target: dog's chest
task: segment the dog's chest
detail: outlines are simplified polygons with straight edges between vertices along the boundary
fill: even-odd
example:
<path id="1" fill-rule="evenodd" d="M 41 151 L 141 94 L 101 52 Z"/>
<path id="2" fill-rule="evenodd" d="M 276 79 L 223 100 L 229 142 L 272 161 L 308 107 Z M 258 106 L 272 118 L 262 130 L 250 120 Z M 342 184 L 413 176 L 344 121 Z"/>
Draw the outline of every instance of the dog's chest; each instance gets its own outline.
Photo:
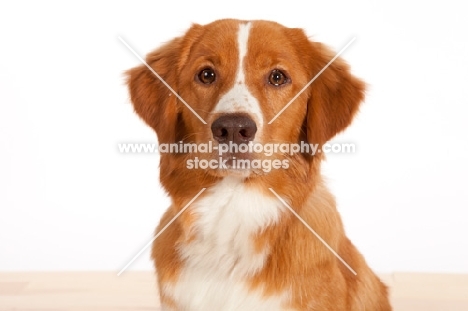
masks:
<path id="1" fill-rule="evenodd" d="M 248 289 L 247 278 L 262 268 L 268 256 L 268 249 L 255 250 L 253 242 L 254 237 L 261 229 L 278 221 L 283 210 L 280 202 L 273 198 L 264 196 L 259 192 L 251 190 L 236 179 L 226 177 L 220 184 L 208 190 L 209 194 L 194 205 L 193 209 L 197 220 L 195 225 L 196 239 L 180 248 L 180 254 L 184 261 L 184 266 L 176 283 L 165 288 L 183 310 L 281 310 L 287 295 L 264 297 L 260 289 L 256 290 Z"/>

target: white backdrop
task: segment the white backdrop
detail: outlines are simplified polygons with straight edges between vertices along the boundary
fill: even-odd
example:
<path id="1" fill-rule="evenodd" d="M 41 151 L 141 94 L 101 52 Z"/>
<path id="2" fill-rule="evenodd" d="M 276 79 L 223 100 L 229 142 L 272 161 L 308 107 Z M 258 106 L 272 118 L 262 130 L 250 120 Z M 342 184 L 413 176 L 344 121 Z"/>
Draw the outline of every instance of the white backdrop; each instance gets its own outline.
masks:
<path id="1" fill-rule="evenodd" d="M 192 22 L 206 23 L 219 18 L 271 19 L 292 27 L 304 28 L 310 36 L 339 50 L 355 35 L 356 40 L 343 56 L 351 65 L 355 73 L 369 83 L 368 97 L 352 127 L 337 140 L 357 143 L 357 153 L 352 155 L 330 155 L 324 168 L 329 184 L 336 196 L 349 236 L 364 254 L 371 266 L 379 272 L 410 271 L 468 273 L 468 198 L 466 193 L 468 166 L 468 86 L 468 52 L 466 11 L 456 1 L 422 2 L 417 5 L 402 1 L 397 3 L 309 1 L 272 1 L 214 1 L 82 2 L 1 2 L 0 14 L 0 270 L 119 270 L 151 239 L 153 231 L 168 201 L 158 183 L 158 157 L 154 155 L 120 155 L 116 145 L 121 142 L 155 142 L 155 136 L 132 111 L 121 72 L 140 63 L 117 38 L 121 36 L 142 56 L 171 38 L 182 34 Z M 152 269 L 148 250 L 128 269 Z"/>

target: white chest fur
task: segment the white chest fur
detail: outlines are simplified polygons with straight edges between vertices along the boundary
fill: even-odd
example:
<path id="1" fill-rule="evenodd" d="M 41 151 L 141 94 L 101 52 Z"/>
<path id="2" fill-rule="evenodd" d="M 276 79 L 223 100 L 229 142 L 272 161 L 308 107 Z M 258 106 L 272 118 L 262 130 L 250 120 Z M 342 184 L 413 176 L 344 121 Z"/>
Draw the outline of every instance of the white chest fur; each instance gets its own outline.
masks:
<path id="1" fill-rule="evenodd" d="M 182 310 L 280 310 L 287 297 L 287 293 L 273 297 L 264 297 L 260 291 L 253 291 L 244 284 L 246 277 L 253 274 L 263 267 L 268 253 L 268 248 L 260 252 L 254 250 L 252 242 L 253 235 L 263 228 L 278 221 L 283 209 L 281 202 L 273 198 L 263 196 L 260 192 L 249 189 L 238 178 L 226 177 L 222 182 L 208 190 L 208 195 L 194 204 L 192 208 L 197 217 L 195 228 L 196 232 L 196 239 L 180 249 L 180 253 L 185 263 L 179 278 L 175 284 L 163 288 L 166 294 L 173 298 Z"/>

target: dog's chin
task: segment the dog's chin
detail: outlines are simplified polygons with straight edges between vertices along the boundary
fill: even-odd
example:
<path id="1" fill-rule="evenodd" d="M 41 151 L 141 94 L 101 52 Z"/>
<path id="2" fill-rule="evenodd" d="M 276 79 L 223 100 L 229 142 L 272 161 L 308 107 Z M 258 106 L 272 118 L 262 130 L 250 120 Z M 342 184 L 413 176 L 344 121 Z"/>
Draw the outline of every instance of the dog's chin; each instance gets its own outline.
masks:
<path id="1" fill-rule="evenodd" d="M 244 169 L 237 169 L 229 168 L 227 169 L 220 169 L 212 171 L 212 173 L 219 177 L 226 177 L 230 176 L 231 177 L 235 177 L 244 179 L 249 177 L 253 174 L 252 170 Z"/>

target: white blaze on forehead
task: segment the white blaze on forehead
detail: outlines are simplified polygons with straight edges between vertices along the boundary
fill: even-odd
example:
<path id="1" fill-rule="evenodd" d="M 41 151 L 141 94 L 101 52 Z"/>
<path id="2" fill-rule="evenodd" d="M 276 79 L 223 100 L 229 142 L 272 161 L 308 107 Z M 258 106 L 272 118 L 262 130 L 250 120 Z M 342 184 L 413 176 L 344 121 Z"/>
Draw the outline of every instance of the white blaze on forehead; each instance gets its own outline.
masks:
<path id="1" fill-rule="evenodd" d="M 263 118 L 258 100 L 251 94 L 246 85 L 245 80 L 246 72 L 245 74 L 244 62 L 245 58 L 248 53 L 248 42 L 251 26 L 251 22 L 247 22 L 239 25 L 237 40 L 238 52 L 239 58 L 238 65 L 233 87 L 225 94 L 221 98 L 213 110 L 214 113 L 226 113 L 241 112 L 246 113 L 254 117 L 255 120 L 259 129 L 263 122 Z"/>
<path id="2" fill-rule="evenodd" d="M 239 65 L 236 78 L 236 83 L 238 83 L 245 84 L 244 61 L 245 56 L 246 58 L 247 51 L 248 41 L 251 25 L 250 21 L 246 24 L 240 24 L 238 34 L 238 43 L 239 61 Z"/>

